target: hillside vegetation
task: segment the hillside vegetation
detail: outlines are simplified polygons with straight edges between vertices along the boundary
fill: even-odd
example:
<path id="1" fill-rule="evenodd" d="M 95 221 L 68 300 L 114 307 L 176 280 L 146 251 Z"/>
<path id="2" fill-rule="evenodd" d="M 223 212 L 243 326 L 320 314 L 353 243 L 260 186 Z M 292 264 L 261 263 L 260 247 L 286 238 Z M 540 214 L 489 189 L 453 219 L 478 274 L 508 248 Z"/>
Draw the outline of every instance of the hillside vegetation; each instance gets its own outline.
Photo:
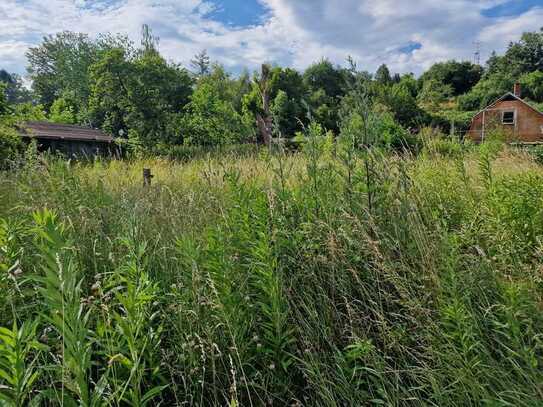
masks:
<path id="1" fill-rule="evenodd" d="M 244 71 L 236 75 L 214 62 L 204 50 L 191 61 L 183 61 L 190 69 L 166 60 L 160 53 L 159 41 L 148 27 L 144 25 L 140 45 L 120 35 L 104 34 L 95 39 L 81 33 L 65 32 L 45 37 L 41 43 L 27 51 L 28 75 L 32 88 L 26 90 L 20 77 L 0 69 L 0 146 L 9 153 L 0 152 L 0 166 L 7 166 L 6 159 L 25 149 L 13 136 L 13 126 L 31 120 L 43 120 L 98 128 L 117 139 L 126 151 L 136 153 L 149 152 L 162 155 L 184 155 L 187 149 L 259 142 L 267 143 L 270 138 L 295 139 L 313 120 L 337 137 L 346 126 L 357 127 L 372 122 L 381 124 L 379 136 L 366 142 L 396 150 L 402 144 L 417 149 L 417 131 L 427 126 L 435 127 L 454 138 L 463 139 L 474 113 L 512 89 L 515 82 L 521 83 L 523 98 L 537 108 L 543 105 L 543 31 L 525 33 L 519 41 L 509 44 L 504 55 L 492 54 L 484 66 L 465 61 L 450 60 L 436 63 L 418 77 L 411 73 L 395 74 L 384 64 L 371 74 L 350 57 L 341 67 L 324 58 L 301 71 L 292 68 L 265 64 L 255 72 Z"/>
<path id="2" fill-rule="evenodd" d="M 0 355 L 0 399 L 4 405 L 200 405 L 495 405 L 536 406 L 543 397 L 542 299 L 543 171 L 530 155 L 491 141 L 478 147 L 430 139 L 418 156 L 385 154 L 378 151 L 353 149 L 346 139 L 335 145 L 308 131 L 302 152 L 291 154 L 258 150 L 210 155 L 184 163 L 155 158 L 74 163 L 27 154 L 24 166 L 3 175 L 0 181 Z M 150 167 L 156 176 L 151 187 L 142 187 L 141 168 Z"/>

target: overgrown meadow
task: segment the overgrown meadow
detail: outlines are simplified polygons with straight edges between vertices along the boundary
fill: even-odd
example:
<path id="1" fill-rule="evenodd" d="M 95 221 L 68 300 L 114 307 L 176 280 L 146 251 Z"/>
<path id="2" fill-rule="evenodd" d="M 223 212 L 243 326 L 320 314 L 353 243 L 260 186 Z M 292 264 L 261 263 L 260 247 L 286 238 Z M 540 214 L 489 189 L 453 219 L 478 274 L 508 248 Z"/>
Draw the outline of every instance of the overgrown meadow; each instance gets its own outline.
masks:
<path id="1" fill-rule="evenodd" d="M 543 398 L 543 318 L 542 307 L 543 169 L 526 152 L 510 149 L 496 142 L 471 147 L 444 141 L 427 142 L 418 156 L 351 148 L 348 142 L 331 143 L 324 137 L 309 137 L 300 153 L 288 153 L 278 148 L 208 155 L 181 163 L 158 158 L 81 163 L 29 155 L 20 167 L 1 174 L 0 196 L 0 404 L 8 406 L 38 405 L 125 406 L 193 406 L 221 405 L 238 406 L 450 405 L 537 406 Z M 155 175 L 151 187 L 142 186 L 141 170 L 150 167 Z"/>

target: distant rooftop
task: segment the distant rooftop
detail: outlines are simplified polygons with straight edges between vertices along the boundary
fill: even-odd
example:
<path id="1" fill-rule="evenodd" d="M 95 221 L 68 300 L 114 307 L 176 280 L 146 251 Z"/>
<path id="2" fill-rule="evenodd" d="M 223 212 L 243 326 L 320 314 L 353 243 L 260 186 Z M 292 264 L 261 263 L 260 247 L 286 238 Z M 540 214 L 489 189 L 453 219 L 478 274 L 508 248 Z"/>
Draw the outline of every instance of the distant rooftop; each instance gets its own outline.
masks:
<path id="1" fill-rule="evenodd" d="M 113 137 L 107 135 L 99 130 L 81 126 L 44 122 L 32 121 L 26 123 L 20 127 L 22 137 L 27 137 L 41 139 L 79 141 L 96 142 L 111 143 L 114 141 Z"/>

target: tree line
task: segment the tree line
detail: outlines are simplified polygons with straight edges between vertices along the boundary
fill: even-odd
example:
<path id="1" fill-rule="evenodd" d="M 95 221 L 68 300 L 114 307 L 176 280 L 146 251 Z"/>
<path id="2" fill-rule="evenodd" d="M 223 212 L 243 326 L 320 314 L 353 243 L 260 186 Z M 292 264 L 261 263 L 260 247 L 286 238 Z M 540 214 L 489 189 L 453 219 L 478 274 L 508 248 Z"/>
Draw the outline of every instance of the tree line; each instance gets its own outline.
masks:
<path id="1" fill-rule="evenodd" d="M 27 51 L 28 73 L 32 88 L 27 89 L 19 76 L 0 70 L 0 115 L 5 127 L 18 121 L 41 120 L 99 128 L 132 146 L 144 148 L 178 145 L 212 146 L 263 140 L 267 137 L 292 138 L 304 130 L 310 121 L 318 123 L 324 131 L 338 136 L 344 127 L 357 128 L 360 133 L 369 120 L 377 124 L 382 135 L 378 142 L 392 144 L 424 126 L 438 126 L 447 131 L 453 122 L 456 128 L 466 127 L 473 113 L 511 89 L 518 80 L 523 86 L 525 98 L 539 108 L 543 107 L 543 30 L 525 33 L 519 41 L 510 43 L 504 55 L 492 54 L 484 67 L 470 62 L 452 60 L 434 64 L 418 78 L 411 74 L 393 74 L 385 64 L 374 73 L 361 70 L 350 57 L 344 66 L 338 66 L 325 59 L 316 62 L 302 72 L 288 67 L 264 65 L 260 71 L 251 74 L 246 70 L 234 76 L 203 51 L 190 60 L 190 70 L 165 59 L 159 51 L 160 40 L 144 25 L 139 45 L 122 35 L 103 34 L 95 40 L 84 34 L 67 31 L 45 37 L 41 43 Z"/>

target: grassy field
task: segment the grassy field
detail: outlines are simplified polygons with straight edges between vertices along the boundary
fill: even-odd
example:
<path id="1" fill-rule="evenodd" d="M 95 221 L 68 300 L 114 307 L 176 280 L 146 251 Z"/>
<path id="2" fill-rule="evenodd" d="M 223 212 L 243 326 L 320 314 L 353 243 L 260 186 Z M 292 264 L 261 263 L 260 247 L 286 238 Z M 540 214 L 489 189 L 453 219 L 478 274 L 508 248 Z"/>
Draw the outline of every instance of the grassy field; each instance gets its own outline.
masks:
<path id="1" fill-rule="evenodd" d="M 468 149 L 455 144 L 427 146 L 417 157 L 345 150 L 331 151 L 324 143 L 310 142 L 302 153 L 287 155 L 262 151 L 238 157 L 233 153 L 180 163 L 157 159 L 98 162 L 88 165 L 34 157 L 19 169 L 0 175 L 0 327 L 0 405 L 68 405 L 262 406 L 426 405 L 445 406 L 537 406 L 543 401 L 543 169 L 527 154 L 493 143 Z M 141 172 L 147 166 L 156 174 L 151 187 L 142 187 Z"/>

